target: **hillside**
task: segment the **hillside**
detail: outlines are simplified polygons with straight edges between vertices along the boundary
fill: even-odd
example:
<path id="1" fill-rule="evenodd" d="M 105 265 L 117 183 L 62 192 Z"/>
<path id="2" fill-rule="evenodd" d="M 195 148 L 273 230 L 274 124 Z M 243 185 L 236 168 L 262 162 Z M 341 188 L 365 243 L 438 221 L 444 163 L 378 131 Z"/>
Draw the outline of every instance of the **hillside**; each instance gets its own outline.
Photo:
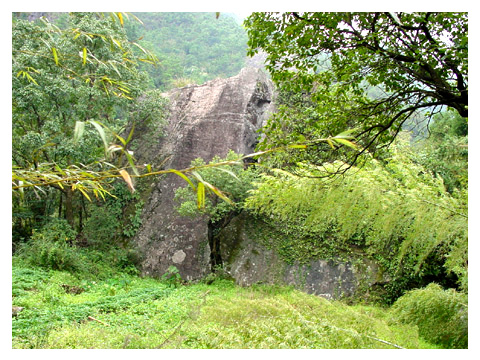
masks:
<path id="1" fill-rule="evenodd" d="M 139 44 L 153 52 L 158 57 L 160 64 L 156 67 L 145 67 L 153 81 L 156 88 L 165 89 L 181 86 L 190 83 L 202 84 L 206 81 L 217 78 L 224 78 L 236 75 L 245 64 L 247 43 L 246 33 L 236 18 L 227 14 L 221 14 L 217 19 L 215 13 L 134 13 L 143 24 L 132 21 L 128 22 L 126 26 L 127 34 L 131 40 L 139 39 Z"/>

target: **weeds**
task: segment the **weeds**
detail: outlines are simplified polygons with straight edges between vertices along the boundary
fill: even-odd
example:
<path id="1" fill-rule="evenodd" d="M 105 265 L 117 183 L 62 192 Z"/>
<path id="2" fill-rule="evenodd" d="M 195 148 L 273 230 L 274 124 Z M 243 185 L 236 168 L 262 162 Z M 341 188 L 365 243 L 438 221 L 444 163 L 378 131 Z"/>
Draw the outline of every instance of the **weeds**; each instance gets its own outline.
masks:
<path id="1" fill-rule="evenodd" d="M 350 306 L 299 292 L 289 287 L 257 285 L 247 288 L 238 287 L 232 281 L 219 277 L 207 282 L 185 284 L 176 282 L 173 286 L 169 278 L 164 281 L 147 278 L 141 278 L 125 273 L 117 273 L 116 277 L 95 281 L 63 271 L 48 271 L 37 268 L 27 268 L 16 263 L 13 272 L 13 305 L 25 308 L 12 319 L 13 348 L 118 348 L 141 349 L 152 348 L 310 348 L 429 348 L 433 346 L 419 338 L 417 326 L 413 325 L 388 322 L 389 316 L 388 309 L 378 307 Z M 83 291 L 70 292 L 70 288 L 79 288 Z"/>

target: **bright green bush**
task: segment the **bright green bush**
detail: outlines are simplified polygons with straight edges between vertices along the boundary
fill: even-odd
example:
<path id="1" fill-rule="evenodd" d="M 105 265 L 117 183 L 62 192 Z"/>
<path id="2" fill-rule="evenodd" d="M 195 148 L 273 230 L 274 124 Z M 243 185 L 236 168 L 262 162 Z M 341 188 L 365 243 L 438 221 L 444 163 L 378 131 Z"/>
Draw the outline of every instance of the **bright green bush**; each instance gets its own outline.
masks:
<path id="1" fill-rule="evenodd" d="M 453 289 L 444 290 L 437 284 L 431 282 L 427 287 L 410 291 L 396 301 L 391 309 L 391 317 L 390 321 L 417 325 L 419 330 L 419 335 L 426 339 L 427 341 L 442 345 L 447 348 L 468 348 L 468 296 Z"/>
<path id="2" fill-rule="evenodd" d="M 197 194 L 191 191 L 190 186 L 179 188 L 175 191 L 175 199 L 179 204 L 177 211 L 183 216 L 189 216 L 193 217 L 203 214 L 207 214 L 212 222 L 221 222 L 232 213 L 241 211 L 243 206 L 243 202 L 248 195 L 248 191 L 252 188 L 252 182 L 257 178 L 257 174 L 253 168 L 244 169 L 244 162 L 239 159 L 243 156 L 231 150 L 223 160 L 217 156 L 212 159 L 209 164 L 220 163 L 226 161 L 232 161 L 230 165 L 207 167 L 197 171 L 203 180 L 215 186 L 228 196 L 233 203 L 222 201 L 213 191 L 207 191 L 205 199 L 205 206 L 201 209 L 198 208 L 198 203 Z M 192 167 L 206 165 L 203 159 L 197 158 L 190 163 Z"/>

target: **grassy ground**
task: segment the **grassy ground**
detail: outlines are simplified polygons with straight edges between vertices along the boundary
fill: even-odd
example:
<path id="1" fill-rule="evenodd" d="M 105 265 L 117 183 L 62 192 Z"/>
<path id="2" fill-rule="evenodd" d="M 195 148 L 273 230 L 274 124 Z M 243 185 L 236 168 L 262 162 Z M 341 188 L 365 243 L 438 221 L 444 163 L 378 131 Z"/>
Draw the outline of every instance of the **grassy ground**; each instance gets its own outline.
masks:
<path id="1" fill-rule="evenodd" d="M 49 271 L 16 265 L 13 269 L 12 305 L 25 308 L 12 320 L 13 348 L 95 348 L 99 349 L 126 348 L 142 349 L 149 348 L 312 348 L 345 348 L 349 349 L 366 348 L 432 348 L 433 346 L 419 339 L 417 327 L 390 323 L 388 319 L 388 310 L 379 307 L 351 306 L 302 293 L 291 288 L 261 285 L 241 289 L 229 280 L 217 280 L 209 285 L 202 283 L 177 286 L 149 278 L 141 278 L 125 274 L 101 281 L 95 281 L 79 278 L 67 272 Z"/>

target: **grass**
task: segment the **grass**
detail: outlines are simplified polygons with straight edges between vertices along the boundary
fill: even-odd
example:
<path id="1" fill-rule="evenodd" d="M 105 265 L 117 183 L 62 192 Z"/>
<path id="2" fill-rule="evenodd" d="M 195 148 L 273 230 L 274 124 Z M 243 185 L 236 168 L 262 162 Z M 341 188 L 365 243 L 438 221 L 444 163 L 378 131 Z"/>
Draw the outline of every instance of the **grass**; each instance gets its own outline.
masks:
<path id="1" fill-rule="evenodd" d="M 231 281 L 218 279 L 209 285 L 202 283 L 175 286 L 158 280 L 121 274 L 116 277 L 99 281 L 86 280 L 67 272 L 43 270 L 16 265 L 13 269 L 12 305 L 25 307 L 12 321 L 13 348 L 86 348 L 105 349 L 192 348 L 196 349 L 247 348 L 291 348 L 328 349 L 345 348 L 349 349 L 366 348 L 434 348 L 419 337 L 417 326 L 388 323 L 388 309 L 369 306 L 349 306 L 340 302 L 330 301 L 286 287 L 258 285 L 247 288 L 238 287 Z"/>

